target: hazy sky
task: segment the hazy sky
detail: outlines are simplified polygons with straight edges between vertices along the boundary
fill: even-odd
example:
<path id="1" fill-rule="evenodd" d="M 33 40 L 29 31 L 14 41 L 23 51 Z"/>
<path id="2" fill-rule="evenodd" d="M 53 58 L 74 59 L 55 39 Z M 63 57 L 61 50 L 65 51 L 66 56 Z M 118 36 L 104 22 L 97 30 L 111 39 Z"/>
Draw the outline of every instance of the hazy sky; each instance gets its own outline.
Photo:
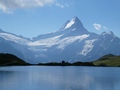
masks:
<path id="1" fill-rule="evenodd" d="M 48 33 L 49 32 L 53 32 L 59 30 L 60 28 L 66 21 L 71 19 L 75 16 L 77 16 L 81 21 L 86 29 L 91 32 L 99 33 L 99 34 L 104 31 L 108 32 L 109 31 L 113 31 L 115 35 L 116 35 L 120 37 L 120 0 L 0 0 L 0 27 L 2 30 L 26 37 L 34 37 L 40 34 Z"/>

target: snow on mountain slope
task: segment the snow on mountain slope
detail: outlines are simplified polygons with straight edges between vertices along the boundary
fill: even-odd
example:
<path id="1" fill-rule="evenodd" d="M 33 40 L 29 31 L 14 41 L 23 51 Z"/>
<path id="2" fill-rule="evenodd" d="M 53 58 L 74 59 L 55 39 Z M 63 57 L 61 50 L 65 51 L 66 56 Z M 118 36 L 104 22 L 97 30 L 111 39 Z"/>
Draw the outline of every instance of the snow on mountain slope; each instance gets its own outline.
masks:
<path id="1" fill-rule="evenodd" d="M 65 29 L 69 28 L 75 23 L 75 19 L 72 19 L 65 27 Z"/>
<path id="2" fill-rule="evenodd" d="M 26 39 L 21 38 L 15 35 L 7 33 L 0 33 L 0 37 L 3 38 L 8 41 L 12 41 L 17 43 L 25 45 L 29 42 L 31 42 Z"/>
<path id="3" fill-rule="evenodd" d="M 101 34 L 102 36 L 109 35 L 115 36 L 113 32 L 111 31 L 109 32 L 102 32 Z"/>
<path id="4" fill-rule="evenodd" d="M 33 46 L 41 46 L 50 47 L 56 44 L 57 44 L 57 42 L 60 38 L 60 37 L 64 35 L 58 35 L 60 36 L 49 37 L 51 38 L 42 39 L 28 43 L 28 45 Z"/>
<path id="5" fill-rule="evenodd" d="M 60 42 L 59 40 L 57 44 L 58 44 L 57 48 L 62 50 L 66 48 L 65 47 L 72 43 L 73 43 L 77 40 L 79 40 L 79 42 L 89 37 L 89 35 L 85 34 L 86 35 L 77 36 L 67 37 L 63 39 L 61 39 Z"/>
<path id="6" fill-rule="evenodd" d="M 62 30 L 67 30 L 67 29 L 75 27 L 81 29 L 82 28 L 84 28 L 83 24 L 81 22 L 78 17 L 74 17 L 73 19 L 67 21 L 62 27 L 62 28 L 59 29 Z M 78 27 L 76 27 L 76 26 L 77 26 Z"/>
<path id="7" fill-rule="evenodd" d="M 79 21 L 78 17 L 74 17 L 73 19 L 69 20 L 57 31 L 48 35 L 49 36 L 53 36 L 51 35 L 55 36 L 53 35 L 59 35 L 64 34 L 64 36 L 68 36 L 66 37 L 71 36 L 77 36 L 85 34 L 89 34 L 89 33 L 84 27 L 80 20 Z M 45 36 L 45 35 L 44 34 L 44 36 Z"/>
<path id="8" fill-rule="evenodd" d="M 85 35 L 77 36 L 66 37 L 61 39 L 59 38 L 63 36 L 64 35 L 61 35 L 49 38 L 43 39 L 33 42 L 28 43 L 28 45 L 33 46 L 41 46 L 50 47 L 55 45 L 59 45 L 56 47 L 59 49 L 63 49 L 68 45 L 76 41 L 77 40 L 79 40 L 79 42 L 84 39 L 90 36 L 86 34 Z"/>
<path id="9" fill-rule="evenodd" d="M 92 44 L 98 39 L 95 39 L 91 40 L 86 40 L 85 43 L 83 50 L 78 54 L 81 54 L 85 56 L 93 49 L 94 45 Z"/>
<path id="10" fill-rule="evenodd" d="M 99 36 L 95 42 L 94 41 L 94 46 L 90 52 L 82 59 L 85 61 L 92 61 L 96 60 L 100 57 L 105 55 L 111 53 L 115 55 L 120 55 L 120 50 L 119 52 L 120 48 L 120 38 L 116 36 L 115 36 L 113 32 L 112 33 L 110 32 L 104 32 L 100 35 Z"/>
<path id="11" fill-rule="evenodd" d="M 10 44 L 12 47 L 14 47 L 9 50 L 6 46 L 6 54 L 8 49 L 8 53 L 13 53 L 12 50 L 13 49 L 13 51 L 17 51 L 22 54 L 26 61 L 30 63 L 49 62 L 49 61 L 60 62 L 63 60 L 68 61 L 72 61 L 72 62 L 80 60 L 81 61 L 90 61 L 95 60 L 102 56 L 106 54 L 112 53 L 113 54 L 120 55 L 120 38 L 116 36 L 115 36 L 113 32 L 104 32 L 100 35 L 93 33 L 90 32 L 85 29 L 82 23 L 77 16 L 72 19 L 67 21 L 58 31 L 46 34 L 39 35 L 31 40 L 11 33 L 5 32 L 0 29 L 0 42 L 7 42 L 9 47 Z M 21 56 L 17 53 L 16 54 L 17 56 Z M 3 44 L 0 48 L 2 48 Z"/>

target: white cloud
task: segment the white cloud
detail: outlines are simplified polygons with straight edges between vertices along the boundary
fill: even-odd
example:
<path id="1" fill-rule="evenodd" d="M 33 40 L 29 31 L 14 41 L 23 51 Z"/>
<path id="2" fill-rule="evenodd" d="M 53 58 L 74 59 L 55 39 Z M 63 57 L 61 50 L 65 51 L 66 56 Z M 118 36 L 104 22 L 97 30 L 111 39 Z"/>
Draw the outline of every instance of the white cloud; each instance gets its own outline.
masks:
<path id="1" fill-rule="evenodd" d="M 57 0 L 0 0 L 0 8 L 3 12 L 7 13 L 11 13 L 14 9 L 23 8 L 31 8 L 38 7 L 42 7 L 46 5 L 49 5 L 53 4 L 59 7 L 64 8 L 64 6 L 68 5 L 67 4 L 63 5 L 57 2 Z"/>
<path id="2" fill-rule="evenodd" d="M 107 27 L 105 26 L 100 25 L 102 24 L 94 23 L 93 25 L 96 30 L 104 29 L 107 30 Z"/>
<path id="3" fill-rule="evenodd" d="M 64 5 L 60 4 L 61 3 L 56 3 L 56 6 L 63 8 L 64 8 Z"/>
<path id="4" fill-rule="evenodd" d="M 58 2 L 55 2 L 55 5 L 61 8 L 69 7 L 69 4 L 65 3 L 66 4 L 62 4 Z"/>
<path id="5" fill-rule="evenodd" d="M 105 26 L 102 27 L 106 30 L 109 29 Z"/>
<path id="6" fill-rule="evenodd" d="M 94 23 L 93 25 L 96 30 L 100 30 L 102 26 L 101 24 Z"/>

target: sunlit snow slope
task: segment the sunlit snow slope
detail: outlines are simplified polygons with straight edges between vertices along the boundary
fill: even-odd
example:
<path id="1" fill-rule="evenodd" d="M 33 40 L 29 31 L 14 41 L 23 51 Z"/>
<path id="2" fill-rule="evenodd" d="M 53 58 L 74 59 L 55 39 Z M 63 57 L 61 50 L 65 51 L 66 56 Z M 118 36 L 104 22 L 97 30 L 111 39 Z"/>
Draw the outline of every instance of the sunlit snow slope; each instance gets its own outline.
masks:
<path id="1" fill-rule="evenodd" d="M 87 29 L 85 29 L 82 23 L 77 16 L 72 19 L 67 21 L 58 31 L 51 33 L 39 35 L 38 36 L 31 39 L 30 39 L 20 36 L 0 30 L 0 53 L 11 53 L 23 59 L 27 62 L 31 63 L 50 62 L 60 62 L 63 60 L 70 62 L 81 61 L 91 61 L 95 60 L 104 55 L 110 53 L 120 55 L 119 48 L 120 50 L 120 38 L 116 36 L 115 36 L 113 32 L 103 32 L 102 34 L 98 35 L 99 34 L 89 32 Z M 6 48 L 8 47 L 12 48 L 10 49 Z M 4 46 L 7 45 L 6 47 Z"/>

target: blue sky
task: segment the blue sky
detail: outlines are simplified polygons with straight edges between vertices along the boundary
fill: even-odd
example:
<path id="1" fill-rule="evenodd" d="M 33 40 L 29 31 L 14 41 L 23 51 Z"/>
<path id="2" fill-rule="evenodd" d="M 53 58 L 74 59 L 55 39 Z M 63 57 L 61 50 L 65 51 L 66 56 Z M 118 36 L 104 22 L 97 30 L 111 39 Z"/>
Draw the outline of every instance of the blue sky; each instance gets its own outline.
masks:
<path id="1" fill-rule="evenodd" d="M 66 21 L 71 19 L 75 16 L 77 16 L 81 21 L 86 29 L 91 32 L 94 32 L 99 34 L 104 31 L 109 32 L 109 31 L 113 31 L 115 35 L 116 35 L 120 37 L 120 0 L 0 0 L 0 27 L 2 30 L 26 37 L 30 37 L 31 38 L 41 34 L 52 32 L 59 30 L 60 28 Z"/>

